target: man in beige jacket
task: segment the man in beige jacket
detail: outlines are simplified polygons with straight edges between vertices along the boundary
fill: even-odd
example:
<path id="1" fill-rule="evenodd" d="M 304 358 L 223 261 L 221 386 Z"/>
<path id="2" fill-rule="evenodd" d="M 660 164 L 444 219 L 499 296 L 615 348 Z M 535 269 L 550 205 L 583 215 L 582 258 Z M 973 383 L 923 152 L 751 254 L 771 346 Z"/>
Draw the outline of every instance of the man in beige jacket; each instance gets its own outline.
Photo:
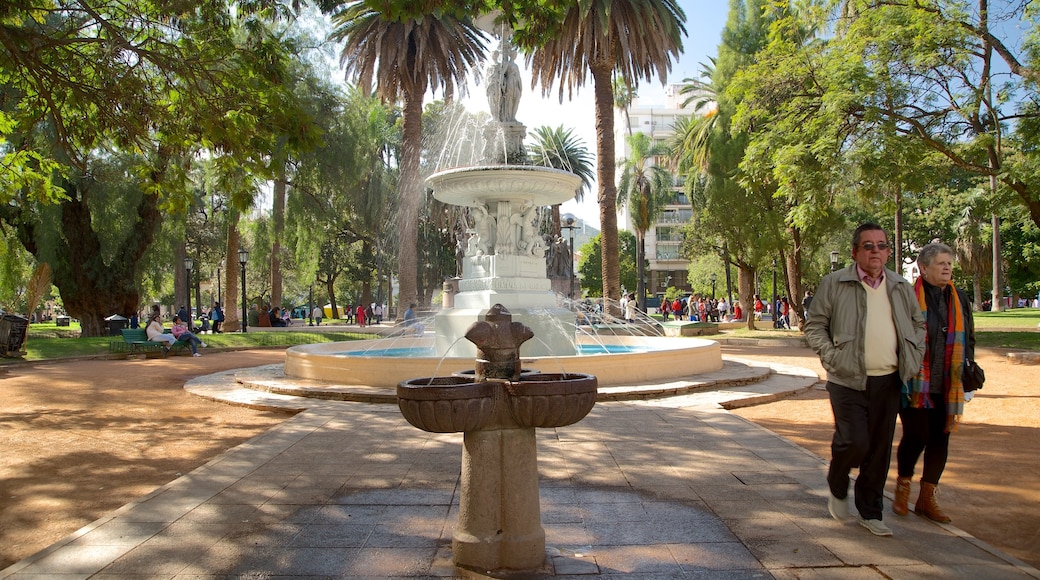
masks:
<path id="1" fill-rule="evenodd" d="M 882 520 L 883 494 L 891 457 L 892 444 L 902 385 L 919 371 L 925 348 L 925 324 L 911 284 L 886 266 L 891 250 L 884 230 L 876 224 L 867 223 L 857 227 L 852 240 L 853 265 L 824 277 L 813 299 L 805 329 L 806 338 L 827 371 L 827 386 L 835 422 L 835 433 L 832 440 L 832 458 L 827 478 L 830 491 L 828 509 L 833 518 L 843 521 L 848 515 L 848 491 L 851 468 L 859 469 L 855 488 L 855 500 L 859 523 L 875 535 L 889 536 L 893 533 Z"/>

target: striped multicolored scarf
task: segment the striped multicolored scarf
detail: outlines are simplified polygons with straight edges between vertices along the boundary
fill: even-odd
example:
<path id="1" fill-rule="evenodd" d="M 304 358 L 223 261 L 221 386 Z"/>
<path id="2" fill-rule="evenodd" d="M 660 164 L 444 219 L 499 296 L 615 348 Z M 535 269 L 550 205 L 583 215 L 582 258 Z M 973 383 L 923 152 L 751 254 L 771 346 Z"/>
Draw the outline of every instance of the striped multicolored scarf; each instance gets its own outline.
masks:
<path id="1" fill-rule="evenodd" d="M 952 432 L 956 430 L 964 408 L 964 393 L 961 377 L 967 337 L 965 331 L 961 302 L 951 280 L 947 285 L 950 291 L 951 300 L 949 304 L 945 350 L 945 360 L 949 362 L 948 370 L 944 375 L 943 389 L 947 411 L 946 432 Z M 932 401 L 930 377 L 932 356 L 931 349 L 932 341 L 927 339 L 925 356 L 921 370 L 903 388 L 903 406 L 930 409 L 937 403 Z M 914 287 L 923 316 L 927 322 L 928 315 L 923 278 L 918 278 Z"/>

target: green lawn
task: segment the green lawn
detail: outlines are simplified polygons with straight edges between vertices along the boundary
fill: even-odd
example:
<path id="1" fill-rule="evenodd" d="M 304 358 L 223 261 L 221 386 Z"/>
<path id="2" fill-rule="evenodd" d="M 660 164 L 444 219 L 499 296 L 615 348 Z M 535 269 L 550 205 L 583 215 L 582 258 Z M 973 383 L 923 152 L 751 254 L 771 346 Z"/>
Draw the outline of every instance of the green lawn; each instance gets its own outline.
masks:
<path id="1" fill-rule="evenodd" d="M 1014 309 L 1003 312 L 982 312 L 974 313 L 976 329 L 976 344 L 980 347 L 1034 350 L 1040 351 L 1040 309 Z M 772 329 L 770 321 L 758 324 L 756 331 L 749 331 L 745 328 L 724 331 L 727 336 L 750 338 L 775 338 L 801 336 L 801 332 Z"/>
<path id="2" fill-rule="evenodd" d="M 1002 312 L 974 312 L 975 325 L 977 330 L 998 329 L 1011 329 L 1034 330 L 1040 329 L 1040 309 L 1025 308 L 1021 309 L 1013 309 Z"/>
<path id="3" fill-rule="evenodd" d="M 25 346 L 26 354 L 23 358 L 0 358 L 0 365 L 21 360 L 48 360 L 84 356 L 100 356 L 125 352 L 125 344 L 121 337 L 101 337 L 79 338 L 79 324 L 74 321 L 67 327 L 58 327 L 52 322 L 31 325 Z M 209 334 L 199 336 L 211 348 L 237 348 L 291 346 L 291 345 L 364 339 L 373 336 L 354 332 L 260 332 Z"/>

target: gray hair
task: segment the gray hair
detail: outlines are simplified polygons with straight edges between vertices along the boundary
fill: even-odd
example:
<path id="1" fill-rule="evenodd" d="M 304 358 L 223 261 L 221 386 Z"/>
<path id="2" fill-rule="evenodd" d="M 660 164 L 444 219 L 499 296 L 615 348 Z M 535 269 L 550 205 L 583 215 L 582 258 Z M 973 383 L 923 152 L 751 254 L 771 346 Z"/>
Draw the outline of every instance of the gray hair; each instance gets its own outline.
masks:
<path id="1" fill-rule="evenodd" d="M 953 250 L 946 244 L 939 242 L 932 242 L 923 247 L 920 252 L 917 259 L 918 265 L 923 268 L 929 266 L 938 255 L 943 254 L 947 254 L 954 256 Z"/>

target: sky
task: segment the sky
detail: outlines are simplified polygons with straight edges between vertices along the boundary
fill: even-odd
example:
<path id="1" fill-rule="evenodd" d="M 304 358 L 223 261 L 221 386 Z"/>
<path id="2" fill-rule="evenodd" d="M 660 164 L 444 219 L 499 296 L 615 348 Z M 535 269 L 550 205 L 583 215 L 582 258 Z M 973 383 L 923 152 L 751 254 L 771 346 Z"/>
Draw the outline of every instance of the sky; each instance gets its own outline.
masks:
<path id="1" fill-rule="evenodd" d="M 590 78 L 571 100 L 559 103 L 559 85 L 554 85 L 549 97 L 542 97 L 542 87 L 537 87 L 532 91 L 530 85 L 530 75 L 524 67 L 523 58 L 519 57 L 517 62 L 521 67 L 524 78 L 524 90 L 516 116 L 516 120 L 527 126 L 529 133 L 539 126 L 572 128 L 576 136 L 583 140 L 593 156 L 596 148 L 593 87 Z M 702 68 L 700 64 L 715 56 L 727 15 L 728 3 L 722 0 L 679 0 L 678 4 L 686 16 L 686 37 L 683 41 L 683 52 L 673 65 L 666 82 L 679 83 L 685 78 L 698 76 Z M 573 213 L 595 227 L 599 225 L 599 214 L 594 187 L 580 204 L 573 201 L 563 204 L 561 211 Z M 664 89 L 659 78 L 648 82 L 644 81 L 637 89 L 639 101 L 644 105 L 664 104 Z M 470 111 L 487 110 L 488 105 L 482 87 L 470 88 L 469 95 L 464 101 Z"/>

